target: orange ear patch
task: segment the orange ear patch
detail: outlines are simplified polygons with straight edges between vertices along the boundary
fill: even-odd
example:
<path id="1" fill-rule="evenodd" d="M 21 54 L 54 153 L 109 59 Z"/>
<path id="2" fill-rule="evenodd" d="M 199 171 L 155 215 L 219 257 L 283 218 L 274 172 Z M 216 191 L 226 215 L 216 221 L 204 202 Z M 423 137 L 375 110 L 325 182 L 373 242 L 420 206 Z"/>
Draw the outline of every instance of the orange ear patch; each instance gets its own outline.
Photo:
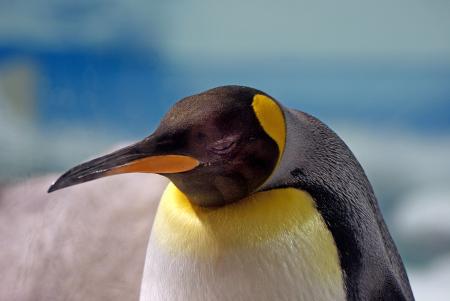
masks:
<path id="1" fill-rule="evenodd" d="M 279 154 L 278 163 L 284 151 L 286 136 L 286 128 L 284 115 L 281 109 L 277 103 L 273 100 L 265 95 L 258 94 L 254 96 L 252 104 L 255 113 L 260 124 L 266 133 L 277 143 L 279 150 Z"/>

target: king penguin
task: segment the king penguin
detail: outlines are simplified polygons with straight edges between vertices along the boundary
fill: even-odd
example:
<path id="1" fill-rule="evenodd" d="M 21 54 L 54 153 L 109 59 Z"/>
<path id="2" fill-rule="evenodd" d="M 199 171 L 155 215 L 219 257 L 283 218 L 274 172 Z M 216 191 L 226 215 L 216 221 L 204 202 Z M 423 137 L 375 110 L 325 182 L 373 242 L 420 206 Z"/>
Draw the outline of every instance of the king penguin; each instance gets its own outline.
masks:
<path id="1" fill-rule="evenodd" d="M 141 286 L 141 300 L 410 300 L 414 299 L 402 261 L 385 224 L 372 188 L 361 166 L 344 142 L 330 129 L 317 119 L 303 112 L 287 108 L 268 94 L 252 88 L 240 86 L 223 86 L 179 100 L 167 113 L 154 133 L 139 142 L 107 155 L 76 166 L 65 173 L 49 188 L 49 192 L 102 177 L 124 173 L 139 172 L 159 173 L 171 180 L 161 198 L 149 240 Z"/>

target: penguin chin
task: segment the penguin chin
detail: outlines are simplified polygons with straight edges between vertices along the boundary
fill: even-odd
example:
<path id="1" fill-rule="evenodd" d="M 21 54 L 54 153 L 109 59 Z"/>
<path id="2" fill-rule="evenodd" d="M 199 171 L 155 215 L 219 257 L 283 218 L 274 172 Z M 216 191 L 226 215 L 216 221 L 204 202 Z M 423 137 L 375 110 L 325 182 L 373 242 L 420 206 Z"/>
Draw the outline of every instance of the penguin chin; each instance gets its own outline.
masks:
<path id="1" fill-rule="evenodd" d="M 180 191 L 184 193 L 191 203 L 203 207 L 218 207 L 228 205 L 238 201 L 248 196 L 252 192 L 248 188 L 246 183 L 241 179 L 237 179 L 233 177 L 217 175 L 212 177 L 207 181 L 200 179 L 187 179 L 183 177 L 175 176 L 169 176 L 170 179 Z"/>

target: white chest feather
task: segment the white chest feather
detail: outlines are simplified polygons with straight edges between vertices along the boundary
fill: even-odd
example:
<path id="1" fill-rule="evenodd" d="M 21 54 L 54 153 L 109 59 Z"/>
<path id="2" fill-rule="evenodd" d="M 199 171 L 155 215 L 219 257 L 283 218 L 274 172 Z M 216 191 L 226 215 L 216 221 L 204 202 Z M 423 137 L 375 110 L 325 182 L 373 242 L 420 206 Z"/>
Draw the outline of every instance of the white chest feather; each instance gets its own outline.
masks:
<path id="1" fill-rule="evenodd" d="M 235 204 L 220 208 L 208 209 L 193 206 L 171 183 L 163 195 L 149 242 L 141 291 L 141 300 L 345 300 L 343 281 L 336 248 L 331 234 L 314 206 L 314 202 L 307 193 L 294 189 L 281 189 L 258 193 Z"/>

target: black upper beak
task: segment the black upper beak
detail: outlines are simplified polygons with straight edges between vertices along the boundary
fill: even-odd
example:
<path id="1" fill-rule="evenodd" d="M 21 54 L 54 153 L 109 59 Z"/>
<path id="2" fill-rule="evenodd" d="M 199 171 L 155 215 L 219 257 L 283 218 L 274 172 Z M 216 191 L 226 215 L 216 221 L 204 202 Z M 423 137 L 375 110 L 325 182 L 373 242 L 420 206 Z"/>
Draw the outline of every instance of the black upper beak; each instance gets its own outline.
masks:
<path id="1" fill-rule="evenodd" d="M 117 174 L 134 172 L 155 173 L 165 174 L 166 173 L 175 173 L 187 171 L 193 169 L 199 165 L 199 161 L 189 156 L 176 154 L 176 153 L 159 152 L 153 143 L 150 135 L 150 137 L 142 141 L 109 154 L 89 161 L 81 164 L 69 170 L 57 179 L 57 181 L 48 188 L 49 193 L 63 188 L 93 180 L 103 177 Z"/>

